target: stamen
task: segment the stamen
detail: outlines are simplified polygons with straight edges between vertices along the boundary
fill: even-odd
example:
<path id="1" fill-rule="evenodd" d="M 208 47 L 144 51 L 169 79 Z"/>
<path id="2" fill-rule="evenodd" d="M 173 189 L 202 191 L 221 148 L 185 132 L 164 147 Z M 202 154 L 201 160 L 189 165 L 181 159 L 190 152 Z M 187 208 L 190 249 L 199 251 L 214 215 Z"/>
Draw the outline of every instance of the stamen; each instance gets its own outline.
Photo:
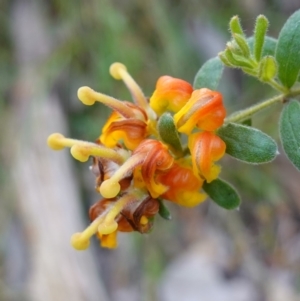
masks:
<path id="1" fill-rule="evenodd" d="M 78 140 L 65 138 L 62 134 L 58 133 L 54 133 L 50 135 L 47 140 L 47 143 L 50 148 L 54 150 L 60 150 L 65 148 L 66 147 L 71 147 L 76 143 L 80 140 Z"/>
<path id="2" fill-rule="evenodd" d="M 84 250 L 88 248 L 90 244 L 90 238 L 98 231 L 98 227 L 100 224 L 104 219 L 104 214 L 100 214 L 83 232 L 76 233 L 72 235 L 71 240 L 71 244 L 75 249 L 80 250 Z"/>
<path id="3" fill-rule="evenodd" d="M 115 219 L 119 213 L 123 210 L 123 208 L 133 202 L 137 199 L 137 195 L 133 194 L 127 194 L 119 199 L 110 209 L 106 216 L 105 216 L 104 220 L 98 227 L 98 233 L 103 235 L 113 233 L 116 229 L 117 231 L 118 224 L 115 220 Z"/>
<path id="4" fill-rule="evenodd" d="M 116 196 L 119 192 L 120 190 L 120 186 L 119 181 L 132 173 L 133 169 L 139 165 L 141 165 L 145 159 L 145 154 L 143 153 L 137 153 L 139 154 L 135 154 L 128 159 L 111 177 L 111 178 L 106 180 L 101 184 L 100 188 L 100 192 L 104 198 L 112 198 Z"/>
<path id="5" fill-rule="evenodd" d="M 106 105 L 112 109 L 116 111 L 126 118 L 134 118 L 135 116 L 135 112 L 131 109 L 124 103 L 112 97 L 95 91 L 89 87 L 85 86 L 78 89 L 78 98 L 86 105 L 92 105 L 97 101 L 102 103 Z"/>
<path id="6" fill-rule="evenodd" d="M 146 98 L 143 93 L 141 89 L 128 72 L 126 66 L 121 63 L 115 62 L 117 63 L 113 63 L 110 67 L 110 73 L 112 77 L 118 80 L 123 80 L 125 84 L 131 93 L 135 103 L 146 110 L 149 108 L 149 105 Z"/>
<path id="7" fill-rule="evenodd" d="M 125 160 L 126 159 L 117 152 L 112 149 L 97 145 L 98 144 L 94 144 L 90 143 L 92 144 L 77 144 L 71 147 L 71 153 L 73 157 L 79 161 L 84 162 L 88 160 L 90 156 L 94 156 L 99 157 L 106 158 L 111 160 L 118 164 L 122 164 Z"/>
<path id="8" fill-rule="evenodd" d="M 104 147 L 104 146 L 93 143 L 64 137 L 63 135 L 58 133 L 54 133 L 48 137 L 47 143 L 49 147 L 55 150 L 60 150 L 66 147 L 70 147 L 72 156 L 76 159 L 82 162 L 86 162 L 89 158 L 89 156 L 96 156 L 109 159 L 118 164 L 122 164 L 126 160 L 128 156 L 125 152 L 120 153 L 112 149 Z"/>

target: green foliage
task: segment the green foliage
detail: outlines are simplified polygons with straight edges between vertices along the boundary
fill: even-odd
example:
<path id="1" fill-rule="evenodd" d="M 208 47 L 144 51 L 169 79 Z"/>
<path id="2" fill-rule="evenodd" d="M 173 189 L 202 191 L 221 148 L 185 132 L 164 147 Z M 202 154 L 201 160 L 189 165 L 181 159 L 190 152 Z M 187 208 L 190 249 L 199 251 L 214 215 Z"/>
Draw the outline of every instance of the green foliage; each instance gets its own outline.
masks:
<path id="1" fill-rule="evenodd" d="M 275 54 L 276 47 L 277 43 L 277 39 L 267 36 L 264 37 L 263 49 L 262 47 L 261 57 L 263 57 L 269 55 L 274 56 Z M 252 53 L 255 53 L 254 47 L 255 42 L 255 38 L 253 36 L 248 38 L 247 39 L 248 43 Z"/>
<path id="2" fill-rule="evenodd" d="M 239 49 L 244 57 L 247 58 L 249 58 L 251 54 L 250 52 L 250 48 L 246 39 L 243 35 L 237 34 L 233 34 L 233 37 L 239 48 Z"/>
<path id="3" fill-rule="evenodd" d="M 280 135 L 283 147 L 285 152 L 290 160 L 295 166 L 300 171 L 300 105 L 298 101 L 292 100 L 286 104 L 281 115 L 280 122 Z"/>
<path id="4" fill-rule="evenodd" d="M 240 23 L 240 20 L 238 16 L 233 16 L 235 17 L 232 17 L 229 23 L 230 30 L 233 34 L 237 34 L 244 35 L 244 33 L 242 27 Z"/>
<path id="5" fill-rule="evenodd" d="M 299 72 L 300 68 L 300 10 L 298 10 L 287 20 L 280 32 L 278 40 L 265 35 L 269 25 L 268 19 L 261 14 L 256 20 L 254 35 L 246 39 L 238 17 L 232 18 L 229 24 L 232 40 L 226 43 L 226 49 L 218 55 L 223 65 L 233 68 L 240 68 L 245 73 L 255 77 L 260 81 L 268 84 L 275 90 L 279 91 L 280 94 L 238 112 L 234 112 L 226 118 L 226 124 L 216 132 L 226 144 L 226 153 L 237 159 L 247 163 L 258 164 L 270 162 L 277 156 L 278 152 L 276 142 L 270 137 L 261 131 L 252 127 L 252 116 L 256 113 L 269 107 L 274 104 L 288 102 L 285 106 L 281 115 L 279 127 L 280 127 L 280 135 L 284 150 L 290 160 L 299 171 L 300 169 L 300 105 L 298 101 L 289 99 L 300 96 L 300 88 L 297 82 L 300 78 Z M 222 207 L 222 200 L 220 197 L 218 204 Z M 213 193 L 213 188 L 207 192 Z M 208 184 L 205 184 L 205 191 Z"/>
<path id="6" fill-rule="evenodd" d="M 258 62 L 261 60 L 262 55 L 264 46 L 265 38 L 266 33 L 268 28 L 269 22 L 265 16 L 261 15 L 257 17 L 254 32 L 254 43 L 253 52 L 255 60 Z"/>
<path id="7" fill-rule="evenodd" d="M 216 179 L 210 183 L 204 183 L 203 188 L 204 190 L 215 203 L 224 208 L 229 210 L 237 208 L 240 204 L 240 198 L 238 194 L 234 188 L 231 185 L 224 181 L 220 179 Z"/>
<path id="8" fill-rule="evenodd" d="M 298 10 L 290 17 L 284 25 L 279 35 L 276 51 L 275 57 L 278 64 L 278 76 L 282 84 L 287 88 L 291 88 L 297 80 L 300 68 L 300 10 Z"/>
<path id="9" fill-rule="evenodd" d="M 274 57 L 269 55 L 267 56 L 266 56 L 260 61 L 259 68 L 258 76 L 261 81 L 266 82 L 270 81 L 271 80 L 276 76 L 277 72 L 277 65 Z"/>
<path id="10" fill-rule="evenodd" d="M 225 141 L 226 145 L 226 152 L 233 157 L 242 161 L 249 163 L 257 164 L 266 163 L 271 161 L 275 158 L 278 153 L 276 144 L 274 140 L 270 137 L 261 131 L 257 129 L 243 125 L 230 123 L 218 130 L 218 135 Z"/>
<path id="11" fill-rule="evenodd" d="M 159 134 L 162 140 L 171 147 L 172 151 L 176 154 L 182 153 L 183 152 L 180 140 L 173 118 L 170 113 L 164 113 L 160 118 L 157 126 Z"/>
<path id="12" fill-rule="evenodd" d="M 196 74 L 193 85 L 194 89 L 207 88 L 211 89 L 212 90 L 216 90 L 223 72 L 224 67 L 222 63 L 218 57 L 215 57 L 205 62 Z"/>
<path id="13" fill-rule="evenodd" d="M 246 126 L 250 126 L 248 127 L 252 126 L 252 119 L 250 118 L 247 119 L 241 122 L 241 124 L 245 125 Z"/>
<path id="14" fill-rule="evenodd" d="M 172 218 L 171 214 L 168 209 L 165 205 L 163 201 L 164 200 L 158 199 L 159 205 L 159 215 L 163 218 L 167 220 L 171 220 Z"/>

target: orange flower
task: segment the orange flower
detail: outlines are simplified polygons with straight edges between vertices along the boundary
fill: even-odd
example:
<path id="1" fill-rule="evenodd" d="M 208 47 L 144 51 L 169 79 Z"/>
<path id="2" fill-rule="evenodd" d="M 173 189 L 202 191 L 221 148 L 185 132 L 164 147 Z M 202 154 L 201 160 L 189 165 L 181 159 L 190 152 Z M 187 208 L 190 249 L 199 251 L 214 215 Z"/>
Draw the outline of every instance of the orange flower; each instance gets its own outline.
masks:
<path id="1" fill-rule="evenodd" d="M 101 246 L 109 248 L 113 248 L 117 247 L 117 232 L 128 232 L 137 231 L 141 233 L 145 233 L 149 232 L 153 225 L 152 219 L 157 213 L 159 209 L 159 204 L 157 200 L 153 199 L 149 196 L 145 196 L 143 200 L 136 199 L 131 201 L 124 205 L 124 206 L 115 217 L 115 221 L 117 224 L 117 229 L 110 233 L 102 234 L 101 230 L 96 233 L 101 242 Z M 104 199 L 99 201 L 92 206 L 89 211 L 90 220 L 93 222 L 95 220 L 100 216 L 104 214 L 108 215 L 109 211 L 113 211 L 116 206 L 118 200 L 115 198 L 110 200 Z M 105 218 L 102 222 L 105 223 Z"/>
<path id="2" fill-rule="evenodd" d="M 140 188 L 147 188 L 152 197 L 156 198 L 167 190 L 165 186 L 156 181 L 156 173 L 167 169 L 171 167 L 174 161 L 174 159 L 169 152 L 167 147 L 160 141 L 150 139 L 146 139 L 134 150 L 131 157 L 108 179 L 103 182 L 100 187 L 100 193 L 106 198 L 113 198 L 121 191 L 120 181 L 129 176 L 134 172 L 134 186 Z"/>
<path id="3" fill-rule="evenodd" d="M 206 196 L 204 193 L 199 192 L 203 184 L 203 180 L 195 176 L 190 166 L 190 159 L 181 159 L 175 163 L 169 170 L 163 173 L 158 176 L 158 181 L 168 187 L 168 189 L 161 197 L 165 199 L 179 204 L 180 205 L 188 207 L 192 207 L 197 205 L 205 200 Z"/>
<path id="4" fill-rule="evenodd" d="M 120 114 L 116 111 L 113 112 L 107 121 L 102 130 L 102 134 L 100 138 L 101 143 L 108 147 L 114 147 L 122 141 L 127 149 L 132 150 L 138 146 L 143 139 L 145 139 L 148 134 L 147 127 L 147 115 L 143 110 L 136 106 L 132 104 L 128 103 L 128 107 L 132 108 L 133 110 L 138 111 L 139 114 L 136 115 L 141 118 L 125 118 Z"/>
<path id="5" fill-rule="evenodd" d="M 226 111 L 223 105 L 222 99 L 222 95 L 218 92 L 203 88 L 204 89 L 195 90 L 189 100 L 185 105 L 179 112 L 174 115 L 174 120 L 178 131 L 189 135 L 196 125 L 200 129 L 206 131 L 213 131 L 220 127 L 223 123 L 226 115 Z"/>
<path id="6" fill-rule="evenodd" d="M 169 152 L 167 146 L 160 142 L 155 140 L 147 139 L 141 143 L 139 147 L 134 150 L 133 155 L 138 155 L 143 157 L 144 159 L 139 169 L 137 169 L 134 175 L 134 179 L 136 183 L 141 182 L 141 178 L 143 183 L 153 198 L 157 198 L 158 197 L 167 190 L 166 186 L 162 184 L 156 179 L 157 173 L 164 171 L 168 169 L 173 165 L 174 159 Z"/>
<path id="7" fill-rule="evenodd" d="M 192 86 L 186 81 L 168 76 L 163 76 L 158 79 L 156 86 L 156 89 L 150 99 L 150 105 L 153 110 L 159 115 L 167 111 L 177 112 L 183 107 L 190 97 L 193 91 Z"/>
<path id="8" fill-rule="evenodd" d="M 104 158 L 96 157 L 94 157 L 92 166 L 90 168 L 96 177 L 96 186 L 95 184 L 96 191 L 100 192 L 100 187 L 103 182 L 108 179 L 118 170 L 120 166 L 117 164 L 111 161 Z M 131 174 L 119 181 L 121 191 L 126 191 L 124 190 L 128 189 L 131 184 L 132 178 L 132 174 Z"/>
<path id="9" fill-rule="evenodd" d="M 78 91 L 78 97 L 85 105 L 92 105 L 96 102 L 100 102 L 113 110 L 102 130 L 100 137 L 94 143 L 68 138 L 59 133 L 55 133 L 49 136 L 47 142 L 50 147 L 55 150 L 60 150 L 67 147 L 75 159 L 85 163 L 91 156 L 93 160 L 91 168 L 96 177 L 96 191 L 100 193 L 103 198 L 91 207 L 89 213 L 91 223 L 86 229 L 73 235 L 70 242 L 76 250 L 83 250 L 89 247 L 91 237 L 95 235 L 99 238 L 103 247 L 112 248 L 117 247 L 117 233 L 137 231 L 141 233 L 146 233 L 152 228 L 154 216 L 158 213 L 160 204 L 157 198 L 162 198 L 183 206 L 192 207 L 204 201 L 207 195 L 201 191 L 204 181 L 210 182 L 217 178 L 221 168 L 214 163 L 224 155 L 226 146 L 224 142 L 213 132 L 223 124 L 226 112 L 222 102 L 222 97 L 220 93 L 206 89 L 201 89 L 194 91 L 191 85 L 183 80 L 167 76 L 160 77 L 150 101 L 146 98 L 141 89 L 133 79 L 123 64 L 115 62 L 110 69 L 110 73 L 115 79 L 123 81 L 131 93 L 134 103 L 119 100 L 107 95 L 95 91 L 88 87 L 81 87 Z M 184 150 L 177 131 L 188 135 L 188 145 L 190 152 Z M 174 119 L 170 113 L 160 116 L 167 111 L 175 112 Z M 201 132 L 193 132 L 196 126 Z"/>
<path id="10" fill-rule="evenodd" d="M 211 132 L 202 132 L 200 133 L 196 133 L 189 136 L 189 148 L 191 152 L 194 174 L 199 176 L 203 178 L 208 182 L 210 182 L 217 178 L 220 171 L 220 166 L 214 164 L 214 162 L 222 158 L 225 154 L 226 146 L 225 142 L 218 136 Z"/>

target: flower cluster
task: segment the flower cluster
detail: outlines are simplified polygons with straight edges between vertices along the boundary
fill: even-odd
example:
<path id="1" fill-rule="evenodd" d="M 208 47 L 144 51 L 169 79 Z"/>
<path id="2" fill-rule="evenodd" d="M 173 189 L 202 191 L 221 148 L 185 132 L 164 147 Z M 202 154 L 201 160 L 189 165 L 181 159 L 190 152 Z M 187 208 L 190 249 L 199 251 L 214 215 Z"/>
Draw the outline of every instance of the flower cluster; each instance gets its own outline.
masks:
<path id="1" fill-rule="evenodd" d="M 222 95 L 218 92 L 207 89 L 194 90 L 188 82 L 168 76 L 161 76 L 157 82 L 156 88 L 150 99 L 146 98 L 140 88 L 132 78 L 123 64 L 115 62 L 110 69 L 110 73 L 116 80 L 123 80 L 130 91 L 134 102 L 121 101 L 109 96 L 96 92 L 88 87 L 81 87 L 78 91 L 78 97 L 86 105 L 93 105 L 96 101 L 105 104 L 113 110 L 102 130 L 101 134 L 94 143 L 71 139 L 57 133 L 50 135 L 48 139 L 48 145 L 55 151 L 69 146 L 72 156 L 79 161 L 86 162 L 91 156 L 93 160 L 91 168 L 96 177 L 96 190 L 101 194 L 102 198 L 90 208 L 89 215 L 92 223 L 82 232 L 74 234 L 71 239 L 71 243 L 75 249 L 82 250 L 88 248 L 91 236 L 96 235 L 100 239 L 102 247 L 113 248 L 117 246 L 117 231 L 125 232 L 138 231 L 146 234 L 152 227 L 155 215 L 159 212 L 163 199 L 185 206 L 192 207 L 204 201 L 206 197 L 205 193 L 200 190 L 204 182 L 210 182 L 217 178 L 221 168 L 214 163 L 224 155 L 226 146 L 222 139 L 216 135 L 215 131 L 223 124 L 226 112 L 222 102 Z M 186 142 L 186 147 L 182 145 L 180 138 Z"/>

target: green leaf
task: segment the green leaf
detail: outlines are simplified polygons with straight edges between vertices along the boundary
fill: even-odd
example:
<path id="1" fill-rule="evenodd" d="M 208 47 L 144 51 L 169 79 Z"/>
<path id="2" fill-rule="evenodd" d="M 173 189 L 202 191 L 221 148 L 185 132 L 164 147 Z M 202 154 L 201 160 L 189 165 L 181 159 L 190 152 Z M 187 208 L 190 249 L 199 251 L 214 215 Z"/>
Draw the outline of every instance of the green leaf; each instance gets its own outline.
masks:
<path id="1" fill-rule="evenodd" d="M 157 125 L 158 131 L 160 136 L 163 141 L 164 142 L 170 146 L 172 150 L 176 155 L 180 155 L 183 151 L 178 132 L 174 123 L 173 117 L 172 117 L 170 113 L 164 113 L 160 118 Z"/>
<path id="2" fill-rule="evenodd" d="M 240 20 L 238 16 L 233 16 L 235 17 L 232 17 L 229 24 L 230 30 L 232 34 L 233 36 L 233 34 L 237 34 L 244 35 L 244 33 L 242 27 L 240 23 Z"/>
<path id="3" fill-rule="evenodd" d="M 278 40 L 275 56 L 276 60 L 278 64 L 278 77 L 283 85 L 290 89 L 296 81 L 298 77 L 300 66 L 300 9 L 291 16 L 289 18 L 281 30 Z"/>
<path id="4" fill-rule="evenodd" d="M 227 47 L 224 52 L 224 54 L 226 58 L 229 62 L 231 64 L 234 66 L 239 67 L 244 67 L 248 68 L 253 69 L 253 66 L 249 60 L 236 53 L 241 51 L 240 50 L 240 49 L 235 47 L 233 44 L 234 43 L 227 43 Z"/>
<path id="5" fill-rule="evenodd" d="M 284 150 L 288 157 L 290 161 L 294 164 L 296 168 L 300 170 L 300 104 L 296 100 L 292 100 L 285 106 L 282 112 L 280 120 L 280 135 Z"/>
<path id="6" fill-rule="evenodd" d="M 225 52 L 219 52 L 218 55 L 219 58 L 224 65 L 230 67 L 234 67 L 234 65 L 228 61 L 228 59 L 226 57 Z"/>
<path id="7" fill-rule="evenodd" d="M 276 76 L 277 72 L 277 65 L 275 60 L 273 56 L 264 56 L 259 65 L 259 71 L 258 76 L 261 81 L 263 81 L 267 82 L 271 80 Z"/>
<path id="8" fill-rule="evenodd" d="M 257 129 L 243 125 L 234 123 L 229 123 L 218 130 L 218 134 L 226 144 L 226 153 L 237 159 L 248 163 L 259 164 L 266 163 L 271 161 L 275 158 L 278 153 L 276 142 L 269 136 L 261 131 Z"/>
<path id="9" fill-rule="evenodd" d="M 269 22 L 267 18 L 263 15 L 261 15 L 257 17 L 255 26 L 254 35 L 254 48 L 253 50 L 254 56 L 257 62 L 259 62 L 262 56 L 263 49 L 265 38 L 266 33 L 268 28 Z"/>
<path id="10" fill-rule="evenodd" d="M 239 47 L 242 53 L 242 54 L 245 58 L 249 58 L 250 56 L 250 49 L 245 37 L 241 35 L 237 34 L 234 34 L 233 37 L 235 41 Z"/>
<path id="11" fill-rule="evenodd" d="M 276 47 L 277 43 L 277 40 L 271 37 L 267 36 L 265 36 L 263 47 L 261 55 L 262 57 L 267 55 L 271 55 L 274 56 L 275 54 Z M 248 40 L 249 46 L 253 53 L 254 51 L 254 37 L 250 37 L 246 40 Z M 258 51 L 257 49 L 256 51 Z"/>
<path id="12" fill-rule="evenodd" d="M 252 126 L 252 119 L 250 118 L 248 119 L 247 119 L 241 122 L 241 124 L 248 126 Z"/>
<path id="13" fill-rule="evenodd" d="M 212 90 L 216 90 L 217 88 L 224 69 L 223 65 L 219 57 L 215 57 L 205 62 L 197 73 L 194 80 L 194 84 L 193 85 L 194 89 L 207 88 Z"/>
<path id="14" fill-rule="evenodd" d="M 163 200 L 159 199 L 158 198 L 159 206 L 159 215 L 163 218 L 167 220 L 171 220 L 172 218 L 171 214 L 163 202 Z"/>
<path id="15" fill-rule="evenodd" d="M 237 208 L 240 204 L 240 198 L 238 194 L 234 188 L 229 184 L 226 182 L 221 180 L 221 179 L 217 179 L 209 183 L 204 182 L 203 188 L 204 190 L 215 203 L 224 208 L 229 210 Z"/>

